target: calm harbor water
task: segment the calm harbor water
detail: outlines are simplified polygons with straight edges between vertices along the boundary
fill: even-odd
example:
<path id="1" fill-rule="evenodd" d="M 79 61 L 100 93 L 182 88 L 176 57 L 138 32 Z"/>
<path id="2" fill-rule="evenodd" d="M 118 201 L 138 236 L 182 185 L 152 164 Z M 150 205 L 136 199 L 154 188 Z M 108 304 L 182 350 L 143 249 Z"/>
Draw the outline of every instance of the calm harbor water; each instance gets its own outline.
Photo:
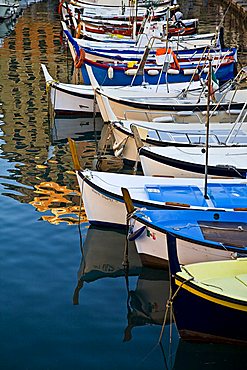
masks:
<path id="1" fill-rule="evenodd" d="M 67 140 L 67 136 L 82 140 L 79 146 L 85 157 L 83 166 L 93 168 L 95 164 L 94 157 L 97 145 L 92 124 L 88 118 L 74 119 L 57 119 L 54 124 L 49 120 L 46 91 L 40 63 L 46 64 L 52 76 L 66 83 L 71 78 L 71 59 L 65 47 L 60 44 L 60 26 L 56 0 L 36 3 L 26 8 L 18 19 L 13 30 L 5 38 L 0 49 L 0 223 L 0 325 L 1 331 L 0 368 L 4 370 L 85 369 L 89 370 L 142 369 L 230 369 L 245 370 L 244 349 L 240 347 L 217 345 L 194 344 L 181 342 L 173 329 L 172 345 L 169 345 L 167 329 L 160 347 L 158 341 L 162 326 L 169 283 L 167 273 L 159 270 L 143 269 L 133 246 L 131 246 L 129 275 L 125 276 L 122 265 L 125 236 L 119 232 L 89 227 L 83 209 L 80 213 L 80 197 Z M 180 1 L 186 17 L 200 17 L 201 30 L 211 32 L 220 21 L 227 8 L 218 1 Z M 247 35 L 246 28 L 237 15 L 228 11 L 225 17 L 226 43 L 239 46 L 241 64 L 247 64 Z M 121 171 L 122 161 L 109 158 L 101 162 L 101 169 Z M 98 120 L 96 126 L 101 127 Z"/>

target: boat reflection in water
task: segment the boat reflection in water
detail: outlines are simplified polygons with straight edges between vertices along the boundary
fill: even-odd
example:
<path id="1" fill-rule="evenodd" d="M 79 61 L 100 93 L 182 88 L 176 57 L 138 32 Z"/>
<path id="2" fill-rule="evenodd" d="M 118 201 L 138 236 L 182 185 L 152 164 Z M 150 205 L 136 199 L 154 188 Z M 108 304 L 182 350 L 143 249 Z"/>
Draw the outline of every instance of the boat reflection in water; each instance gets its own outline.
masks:
<path id="1" fill-rule="evenodd" d="M 210 344 L 197 344 L 184 341 L 180 339 L 174 323 L 166 305 L 170 288 L 168 271 L 143 267 L 142 266 L 135 248 L 134 244 L 129 243 L 129 272 L 124 269 L 123 264 L 125 244 L 125 233 L 114 229 L 106 229 L 90 226 L 84 239 L 82 234 L 80 234 L 82 255 L 81 262 L 78 272 L 78 283 L 74 291 L 73 301 L 74 305 L 79 304 L 79 294 L 85 283 L 89 284 L 103 278 L 112 278 L 125 277 L 127 296 L 127 322 L 123 334 L 123 342 L 132 342 L 133 335 L 138 333 L 138 329 L 147 326 L 157 326 L 161 329 L 157 333 L 157 341 L 154 342 L 154 346 L 142 361 L 145 361 L 155 350 L 158 356 L 162 355 L 165 370 L 166 369 L 182 369 L 187 368 L 191 370 L 208 369 L 212 365 L 219 370 L 224 363 L 224 370 L 234 368 L 234 364 L 237 364 L 237 369 L 239 369 L 242 348 L 231 347 L 226 345 Z M 161 340 L 159 343 L 159 334 L 163 333 Z M 164 328 L 162 326 L 166 316 L 166 320 Z M 130 284 L 133 288 L 129 289 Z"/>
<path id="2" fill-rule="evenodd" d="M 50 129 L 51 143 L 53 144 L 66 143 L 68 138 L 84 140 L 98 140 L 100 137 L 101 130 L 103 126 L 103 122 L 101 117 L 97 116 L 95 118 L 91 117 L 74 117 L 72 118 L 56 117 L 50 121 Z"/>
<path id="3" fill-rule="evenodd" d="M 125 330 L 125 335 L 124 340 L 127 341 L 133 337 L 131 332 L 134 327 L 141 326 L 148 324 L 153 325 L 163 325 L 167 299 L 169 298 L 169 291 L 170 287 L 169 282 L 169 275 L 168 271 L 143 267 L 137 281 L 135 290 L 129 291 L 128 318 L 128 325 Z"/>
<path id="4" fill-rule="evenodd" d="M 163 323 L 167 300 L 169 295 L 169 276 L 168 271 L 146 268 L 142 267 L 140 259 L 135 247 L 134 242 L 129 242 L 128 249 L 128 255 L 129 267 L 127 272 L 123 265 L 126 238 L 125 232 L 114 229 L 106 229 L 90 226 L 88 230 L 82 248 L 82 257 L 80 267 L 78 273 L 78 284 L 74 293 L 74 304 L 79 304 L 79 292 L 85 282 L 90 283 L 102 278 L 107 278 L 126 277 L 127 299 L 127 325 L 124 334 L 124 341 L 129 341 L 132 337 L 132 328 L 145 325 L 162 325 Z M 128 277 L 136 276 L 136 280 L 135 289 L 129 290 Z"/>
<path id="5" fill-rule="evenodd" d="M 88 230 L 82 248 L 81 246 L 82 256 L 80 267 L 78 273 L 78 280 L 83 286 L 83 282 L 89 283 L 102 278 L 111 277 L 116 277 L 125 276 L 126 272 L 124 268 L 123 263 L 125 244 L 125 233 L 109 229 L 98 228 L 90 226 Z M 140 272 L 142 268 L 142 264 L 136 251 L 134 243 L 132 241 L 129 245 L 129 267 L 128 276 L 137 276 Z"/>

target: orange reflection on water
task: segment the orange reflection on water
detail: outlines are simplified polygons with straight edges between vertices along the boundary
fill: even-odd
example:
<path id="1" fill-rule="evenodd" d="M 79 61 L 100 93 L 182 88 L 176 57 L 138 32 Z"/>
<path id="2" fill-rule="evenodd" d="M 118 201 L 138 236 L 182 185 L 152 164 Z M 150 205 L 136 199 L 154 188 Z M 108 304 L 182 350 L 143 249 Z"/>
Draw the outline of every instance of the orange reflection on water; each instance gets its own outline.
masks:
<path id="1" fill-rule="evenodd" d="M 66 223 L 72 225 L 80 223 L 87 222 L 87 219 L 86 215 L 85 210 L 82 205 L 81 207 L 72 203 L 80 203 L 80 199 L 81 195 L 77 190 L 73 190 L 69 189 L 65 186 L 61 186 L 54 182 L 43 182 L 38 185 L 34 185 L 36 190 L 33 192 L 40 194 L 39 196 L 35 197 L 33 201 L 29 203 L 34 206 L 39 212 L 44 212 L 49 211 L 54 215 L 50 216 L 41 216 L 42 220 L 47 221 L 51 223 L 56 225 L 60 223 Z"/>

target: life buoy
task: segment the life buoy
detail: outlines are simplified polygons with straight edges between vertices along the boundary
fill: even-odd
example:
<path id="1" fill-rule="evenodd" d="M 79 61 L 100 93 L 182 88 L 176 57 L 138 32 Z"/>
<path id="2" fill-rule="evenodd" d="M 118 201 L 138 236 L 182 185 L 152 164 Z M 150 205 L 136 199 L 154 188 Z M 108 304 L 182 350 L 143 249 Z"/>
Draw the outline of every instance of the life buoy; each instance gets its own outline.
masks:
<path id="1" fill-rule="evenodd" d="M 79 23 L 76 29 L 76 38 L 78 38 L 78 40 L 81 36 L 81 23 Z"/>
<path id="2" fill-rule="evenodd" d="M 171 68 L 178 69 L 179 71 L 180 67 L 180 66 L 176 55 L 171 48 L 165 49 L 167 48 L 160 48 L 156 50 L 156 56 L 158 56 L 168 54 L 172 55 L 173 60 L 174 61 L 170 64 Z"/>
<path id="3" fill-rule="evenodd" d="M 85 52 L 81 47 L 79 57 L 76 53 L 75 61 L 74 59 L 74 64 L 76 68 L 80 68 L 83 64 L 85 59 Z"/>

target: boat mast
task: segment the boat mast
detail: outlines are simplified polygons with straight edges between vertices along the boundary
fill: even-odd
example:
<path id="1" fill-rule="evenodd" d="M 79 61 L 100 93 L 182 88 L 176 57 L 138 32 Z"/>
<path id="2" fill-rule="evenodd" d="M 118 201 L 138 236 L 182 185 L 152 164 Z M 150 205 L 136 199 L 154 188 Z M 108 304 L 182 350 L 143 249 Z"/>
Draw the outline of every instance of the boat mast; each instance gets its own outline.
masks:
<path id="1" fill-rule="evenodd" d="M 212 62 L 210 57 L 209 61 L 209 65 L 208 82 L 208 87 L 207 102 L 207 106 L 206 125 L 206 134 L 205 153 L 205 174 L 204 193 L 204 198 L 207 199 L 208 199 L 207 191 L 208 175 L 208 160 L 209 140 L 209 127 L 210 107 L 211 90 L 212 76 Z"/>
<path id="2" fill-rule="evenodd" d="M 138 0 L 134 0 L 134 14 L 133 21 L 132 36 L 133 40 L 136 40 L 137 32 L 137 23 L 138 7 Z"/>

